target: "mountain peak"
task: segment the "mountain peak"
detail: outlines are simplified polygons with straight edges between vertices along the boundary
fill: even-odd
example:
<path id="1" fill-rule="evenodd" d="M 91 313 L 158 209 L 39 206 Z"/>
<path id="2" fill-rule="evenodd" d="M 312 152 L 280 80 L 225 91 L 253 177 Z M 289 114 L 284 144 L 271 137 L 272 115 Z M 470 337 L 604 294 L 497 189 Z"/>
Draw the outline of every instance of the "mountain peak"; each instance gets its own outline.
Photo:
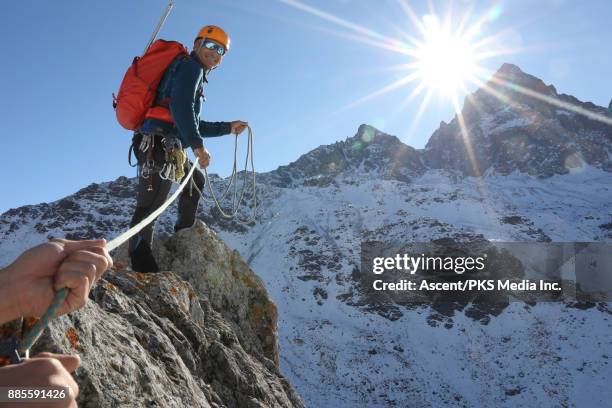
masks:
<path id="1" fill-rule="evenodd" d="M 550 85 L 547 86 L 542 80 L 521 70 L 521 68 L 516 65 L 509 63 L 504 63 L 497 71 L 488 82 L 485 87 L 493 88 L 505 94 L 516 91 L 519 88 L 526 88 L 544 95 L 556 96 L 557 92 L 554 86 Z"/>
<path id="2" fill-rule="evenodd" d="M 354 150 L 361 150 L 365 148 L 369 145 L 378 145 L 379 147 L 390 146 L 396 146 L 405 145 L 396 136 L 390 135 L 383 132 L 371 125 L 365 123 L 360 125 L 355 136 L 349 137 L 343 142 L 346 148 Z"/>
<path id="3" fill-rule="evenodd" d="M 516 65 L 509 63 L 503 63 L 496 73 L 496 75 L 506 75 L 510 74 L 513 75 L 524 74 L 524 72 Z"/>
<path id="4" fill-rule="evenodd" d="M 302 184 L 310 186 L 315 185 L 319 186 L 330 184 L 336 176 L 346 172 L 357 174 L 366 174 L 370 177 L 394 179 L 406 181 L 415 175 L 421 173 L 424 168 L 420 160 L 418 152 L 413 148 L 404 144 L 395 136 L 389 135 L 368 124 L 361 124 L 355 135 L 332 144 L 320 146 L 303 155 L 294 162 L 286 166 L 281 166 L 270 173 L 271 183 L 277 186 L 286 187 Z"/>
<path id="5" fill-rule="evenodd" d="M 503 174 L 508 174 L 516 170 L 541 177 L 547 177 L 557 174 L 565 174 L 589 164 L 607 171 L 612 171 L 612 161 L 606 152 L 612 148 L 611 142 L 612 128 L 605 124 L 561 108 L 553 100 L 559 100 L 600 114 L 606 110 L 589 102 L 582 102 L 569 95 L 559 95 L 554 86 L 545 84 L 541 79 L 524 72 L 516 65 L 504 63 L 484 86 L 466 98 L 462 111 L 463 127 L 456 116 L 449 125 L 441 125 L 427 142 L 424 161 L 429 167 L 460 171 L 466 175 L 476 176 L 484 174 L 489 170 Z"/>
<path id="6" fill-rule="evenodd" d="M 369 142 L 373 141 L 376 136 L 381 135 L 385 135 L 385 134 L 373 126 L 365 123 L 362 123 L 359 127 L 354 138 L 360 137 L 364 142 Z"/>

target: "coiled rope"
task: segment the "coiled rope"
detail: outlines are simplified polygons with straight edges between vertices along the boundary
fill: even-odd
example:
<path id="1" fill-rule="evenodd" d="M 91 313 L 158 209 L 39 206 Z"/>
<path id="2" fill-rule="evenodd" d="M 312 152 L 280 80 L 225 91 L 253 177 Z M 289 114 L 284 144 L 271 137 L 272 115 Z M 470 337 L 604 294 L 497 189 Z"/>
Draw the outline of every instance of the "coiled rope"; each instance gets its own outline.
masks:
<path id="1" fill-rule="evenodd" d="M 225 190 L 218 198 L 213 189 L 211 181 L 206 169 L 204 169 L 205 180 L 205 184 L 210 194 L 210 199 L 205 196 L 204 192 L 200 191 L 198 187 L 194 186 L 205 202 L 214 203 L 221 216 L 227 219 L 231 219 L 235 218 L 239 211 L 242 202 L 244 198 L 248 183 L 248 166 L 250 158 L 252 178 L 252 193 L 253 204 L 251 217 L 245 220 L 236 219 L 237 223 L 247 224 L 255 220 L 257 208 L 256 183 L 256 175 L 254 165 L 253 140 L 253 133 L 251 127 L 247 125 L 248 134 L 247 149 L 245 160 L 243 182 L 242 188 L 238 200 L 237 165 L 237 157 L 238 135 L 235 136 L 234 147 L 234 159 L 232 173 L 229 178 L 229 182 Z M 233 198 L 230 211 L 227 214 L 219 202 L 223 201 L 231 189 L 234 184 Z"/>

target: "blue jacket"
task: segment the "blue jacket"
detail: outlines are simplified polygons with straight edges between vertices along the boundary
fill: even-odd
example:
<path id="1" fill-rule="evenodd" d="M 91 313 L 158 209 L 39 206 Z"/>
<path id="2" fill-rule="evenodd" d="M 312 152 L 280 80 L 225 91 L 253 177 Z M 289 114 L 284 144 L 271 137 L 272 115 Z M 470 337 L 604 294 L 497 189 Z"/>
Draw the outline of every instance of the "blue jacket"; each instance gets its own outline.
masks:
<path id="1" fill-rule="evenodd" d="M 140 129 L 141 132 L 150 133 L 162 133 L 166 135 L 175 135 L 179 137 L 184 147 L 199 148 L 203 147 L 202 137 L 215 137 L 231 133 L 231 122 L 211 122 L 201 121 L 199 117 L 203 95 L 202 91 L 204 83 L 207 82 L 205 69 L 200 63 L 196 54 L 192 52 L 190 57 L 180 57 L 171 63 L 159 85 L 155 105 L 168 106 L 176 126 L 170 123 L 156 119 L 146 119 Z"/>

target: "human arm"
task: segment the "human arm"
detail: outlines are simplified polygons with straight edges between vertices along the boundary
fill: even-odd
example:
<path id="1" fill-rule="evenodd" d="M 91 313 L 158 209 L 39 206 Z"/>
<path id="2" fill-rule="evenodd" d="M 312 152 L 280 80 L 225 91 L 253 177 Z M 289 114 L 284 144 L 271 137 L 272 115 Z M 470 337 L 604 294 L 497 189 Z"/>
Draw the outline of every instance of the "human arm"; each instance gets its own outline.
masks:
<path id="1" fill-rule="evenodd" d="M 200 134 L 204 137 L 216 137 L 226 135 L 231 133 L 232 129 L 232 122 L 214 122 L 200 121 L 199 126 L 199 130 Z"/>
<path id="2" fill-rule="evenodd" d="M 93 285 L 106 270 L 112 266 L 112 260 L 106 249 L 106 242 L 102 240 L 96 240 L 74 241 L 58 239 L 34 247 L 23 253 L 15 261 L 0 272 L 0 324 L 13 320 L 21 316 L 32 317 L 42 316 L 51 303 L 56 291 L 65 287 L 70 289 L 69 295 L 58 311 L 60 315 L 73 311 L 83 306 Z"/>
<path id="3" fill-rule="evenodd" d="M 212 122 L 200 121 L 199 130 L 200 134 L 204 137 L 216 137 L 226 135 L 232 133 L 238 135 L 243 132 L 246 127 L 248 126 L 248 122 L 237 120 L 236 121 L 226 122 Z"/>
<path id="4" fill-rule="evenodd" d="M 206 137 L 211 137 L 219 136 L 231 133 L 238 135 L 243 132 L 246 127 L 248 127 L 248 123 L 243 121 L 221 122 L 208 122 L 200 121 L 200 132 Z M 203 147 L 193 149 L 194 153 L 198 159 L 199 164 L 202 168 L 206 168 L 210 162 L 210 153 Z M 207 130 L 203 128 L 208 126 Z M 210 132 L 206 134 L 203 132 Z M 214 136 L 209 135 L 214 134 Z"/>

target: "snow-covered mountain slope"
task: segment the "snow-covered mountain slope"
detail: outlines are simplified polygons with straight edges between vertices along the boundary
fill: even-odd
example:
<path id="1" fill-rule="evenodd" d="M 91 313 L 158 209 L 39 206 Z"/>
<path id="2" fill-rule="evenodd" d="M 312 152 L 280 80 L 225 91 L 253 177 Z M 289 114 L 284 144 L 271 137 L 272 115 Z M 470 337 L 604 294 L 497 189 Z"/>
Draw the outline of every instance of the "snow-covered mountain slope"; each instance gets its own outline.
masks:
<path id="1" fill-rule="evenodd" d="M 488 100 L 463 110 L 481 178 L 472 176 L 457 118 L 435 132 L 425 150 L 416 150 L 364 124 L 353 138 L 318 148 L 286 166 L 258 176 L 259 215 L 256 223 L 245 225 L 224 221 L 206 204 L 199 214 L 232 248 L 236 248 L 265 283 L 278 308 L 281 369 L 310 407 L 561 406 L 611 406 L 612 392 L 608 384 L 612 374 L 612 308 L 610 304 L 558 303 L 516 304 L 476 317 L 465 309 L 444 314 L 425 306 L 373 305 L 359 291 L 360 242 L 375 239 L 426 242 L 439 238 L 515 241 L 612 241 L 612 175 L 610 167 L 612 128 L 572 114 L 560 113 L 543 103 L 514 94 L 515 103 L 503 103 L 479 90 L 467 100 Z M 109 183 L 93 184 L 60 201 L 11 210 L 0 216 L 0 264 L 5 264 L 20 251 L 50 236 L 113 237 L 127 228 L 134 204 L 134 179 L 121 178 Z M 512 66 L 503 66 L 499 73 L 524 86 L 579 105 L 600 114 L 602 109 L 560 94 Z M 170 234 L 176 211 L 172 208 L 158 220 L 157 233 Z"/>
<path id="2" fill-rule="evenodd" d="M 220 232 L 225 241 L 237 248 L 265 280 L 280 310 L 279 331 L 285 372 L 311 406 L 441 406 L 506 406 L 571 406 L 586 398 L 612 398 L 607 383 L 612 370 L 606 357 L 612 352 L 612 317 L 607 306 L 582 310 L 558 303 L 539 304 L 531 308 L 515 302 L 486 324 L 466 317 L 460 312 L 448 318 L 426 308 L 413 310 L 401 307 L 381 310 L 361 301 L 353 274 L 359 266 L 359 243 L 365 239 L 395 239 L 405 242 L 426 242 L 436 238 L 484 235 L 486 239 L 512 241 L 588 241 L 609 239 L 606 225 L 612 217 L 609 207 L 612 197 L 610 174 L 590 167 L 580 173 L 540 180 L 521 174 L 490 177 L 485 180 L 457 179 L 441 172 L 429 172 L 407 184 L 393 180 L 338 181 L 337 185 L 322 187 L 304 186 L 283 191 L 272 201 L 264 203 L 269 220 L 244 235 Z"/>

